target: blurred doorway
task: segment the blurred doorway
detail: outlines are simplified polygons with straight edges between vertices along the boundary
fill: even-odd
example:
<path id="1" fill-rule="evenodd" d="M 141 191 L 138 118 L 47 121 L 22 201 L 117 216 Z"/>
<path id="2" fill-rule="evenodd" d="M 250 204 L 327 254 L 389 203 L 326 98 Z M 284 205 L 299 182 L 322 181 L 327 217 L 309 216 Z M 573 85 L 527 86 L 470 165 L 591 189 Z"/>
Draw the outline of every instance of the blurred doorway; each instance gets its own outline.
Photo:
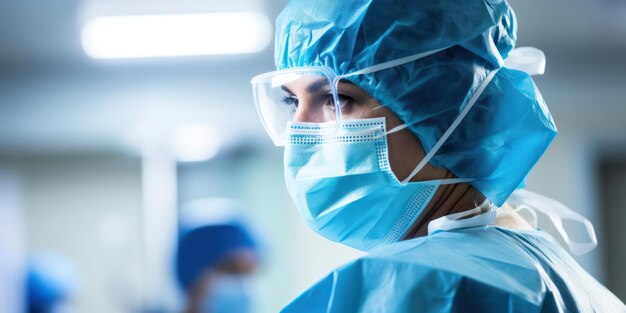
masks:
<path id="1" fill-rule="evenodd" d="M 604 264 L 606 276 L 606 286 L 618 297 L 626 303 L 626 272 L 623 267 L 626 262 L 626 227 L 623 226 L 626 221 L 626 153 L 620 157 L 611 156 L 601 159 L 599 164 L 600 200 L 602 225 L 605 225 L 602 229 L 605 248 Z"/>

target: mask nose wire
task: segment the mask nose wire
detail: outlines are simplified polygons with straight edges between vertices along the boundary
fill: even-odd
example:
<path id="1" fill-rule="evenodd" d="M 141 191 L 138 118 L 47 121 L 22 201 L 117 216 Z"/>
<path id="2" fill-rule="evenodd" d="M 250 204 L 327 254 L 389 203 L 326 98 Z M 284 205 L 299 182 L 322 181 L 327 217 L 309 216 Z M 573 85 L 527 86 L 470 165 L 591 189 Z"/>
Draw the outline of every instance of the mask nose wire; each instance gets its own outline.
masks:
<path id="1" fill-rule="evenodd" d="M 442 146 L 466 116 L 471 109 L 475 104 L 482 94 L 486 88 L 495 76 L 499 70 L 499 68 L 490 72 L 490 73 L 481 84 L 467 104 L 454 121 L 451 125 L 436 143 L 433 147 L 419 163 L 408 177 L 401 182 L 404 184 L 408 183 L 420 170 L 422 170 L 435 154 Z"/>

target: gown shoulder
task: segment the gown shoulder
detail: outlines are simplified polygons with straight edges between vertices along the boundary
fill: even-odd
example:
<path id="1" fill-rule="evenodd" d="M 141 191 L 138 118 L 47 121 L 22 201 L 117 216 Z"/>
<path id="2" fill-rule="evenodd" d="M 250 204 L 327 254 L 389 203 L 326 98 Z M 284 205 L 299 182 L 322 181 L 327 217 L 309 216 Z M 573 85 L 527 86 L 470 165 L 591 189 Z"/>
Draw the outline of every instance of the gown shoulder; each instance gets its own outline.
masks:
<path id="1" fill-rule="evenodd" d="M 626 312 L 625 305 L 588 274 L 562 249 L 549 237 L 539 232 L 515 232 L 496 227 L 480 227 L 471 229 L 437 233 L 430 236 L 404 241 L 376 249 L 367 255 L 336 269 L 288 305 L 282 312 L 595 312 L 601 305 L 613 312 Z M 589 298 L 594 296 L 606 300 L 602 303 L 593 303 Z"/>

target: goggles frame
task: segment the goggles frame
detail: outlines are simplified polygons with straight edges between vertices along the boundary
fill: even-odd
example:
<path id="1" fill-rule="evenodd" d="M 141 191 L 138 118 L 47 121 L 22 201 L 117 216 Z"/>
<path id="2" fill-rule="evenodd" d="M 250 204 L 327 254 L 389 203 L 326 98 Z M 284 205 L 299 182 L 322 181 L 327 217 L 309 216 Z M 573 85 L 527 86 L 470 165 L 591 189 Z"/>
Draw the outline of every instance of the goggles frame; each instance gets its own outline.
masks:
<path id="1" fill-rule="evenodd" d="M 307 67 L 297 67 L 268 72 L 257 75 L 250 80 L 252 86 L 255 105 L 257 112 L 266 131 L 276 146 L 284 146 L 286 139 L 282 136 L 270 125 L 263 109 L 261 101 L 259 97 L 258 89 L 269 80 L 282 75 L 297 74 L 307 73 L 308 74 L 324 74 L 321 76 L 328 80 L 332 95 L 335 108 L 335 125 L 328 128 L 330 132 L 326 135 L 332 135 L 336 133 L 340 127 L 342 120 L 341 110 L 337 88 L 339 82 L 344 76 L 337 75 L 331 68 L 324 66 L 311 66 Z M 285 129 L 288 127 L 285 124 Z"/>

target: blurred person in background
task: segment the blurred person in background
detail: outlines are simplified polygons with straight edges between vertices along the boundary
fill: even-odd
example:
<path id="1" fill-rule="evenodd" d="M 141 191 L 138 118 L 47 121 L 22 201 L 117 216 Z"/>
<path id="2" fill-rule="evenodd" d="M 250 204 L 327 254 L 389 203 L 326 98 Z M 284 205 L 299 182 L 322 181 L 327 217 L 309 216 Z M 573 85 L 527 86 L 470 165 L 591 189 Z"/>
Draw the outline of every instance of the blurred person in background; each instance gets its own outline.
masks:
<path id="1" fill-rule="evenodd" d="M 561 242 L 574 253 L 586 253 L 596 245 L 595 234 L 589 221 L 555 201 L 523 189 L 525 178 L 557 134 L 553 119 L 530 75 L 543 74 L 546 56 L 535 48 L 515 49 L 517 19 L 505 0 L 466 0 L 416 1 L 404 0 L 320 1 L 292 0 L 277 19 L 275 58 L 277 71 L 259 75 L 252 80 L 255 103 L 266 130 L 276 145 L 284 146 L 285 177 L 288 190 L 308 226 L 326 238 L 371 253 L 332 272 L 287 306 L 284 312 L 626 312 L 624 304 L 586 272 L 557 242 Z M 575 241 L 562 220 L 583 224 L 587 241 Z"/>
<path id="2" fill-rule="evenodd" d="M 205 313 L 254 312 L 254 275 L 257 271 L 259 266 L 259 245 L 241 215 L 242 204 L 236 200 L 217 198 L 212 198 L 193 201 L 185 205 L 181 213 L 181 230 L 175 259 L 177 280 L 185 297 L 184 313 Z"/>
<path id="3" fill-rule="evenodd" d="M 75 269 L 66 259 L 59 255 L 50 253 L 39 253 L 32 256 L 28 261 L 26 274 L 25 311 L 29 313 L 58 313 L 73 312 L 71 305 L 72 298 L 74 298 L 77 291 L 77 275 Z"/>

